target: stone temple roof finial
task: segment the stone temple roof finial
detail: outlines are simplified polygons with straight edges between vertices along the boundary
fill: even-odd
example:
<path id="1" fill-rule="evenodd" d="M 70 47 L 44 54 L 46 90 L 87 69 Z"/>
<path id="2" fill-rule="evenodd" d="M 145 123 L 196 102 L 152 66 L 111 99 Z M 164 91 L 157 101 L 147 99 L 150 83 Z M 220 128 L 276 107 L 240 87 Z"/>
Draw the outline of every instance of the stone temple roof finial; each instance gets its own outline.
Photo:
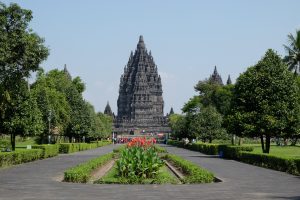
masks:
<path id="1" fill-rule="evenodd" d="M 139 40 L 139 42 L 144 42 L 143 37 L 144 36 L 140 35 Z"/>
<path id="2" fill-rule="evenodd" d="M 141 36 L 140 34 L 139 41 L 137 46 L 138 50 L 140 48 L 145 49 L 145 45 L 144 42 L 142 34 Z"/>

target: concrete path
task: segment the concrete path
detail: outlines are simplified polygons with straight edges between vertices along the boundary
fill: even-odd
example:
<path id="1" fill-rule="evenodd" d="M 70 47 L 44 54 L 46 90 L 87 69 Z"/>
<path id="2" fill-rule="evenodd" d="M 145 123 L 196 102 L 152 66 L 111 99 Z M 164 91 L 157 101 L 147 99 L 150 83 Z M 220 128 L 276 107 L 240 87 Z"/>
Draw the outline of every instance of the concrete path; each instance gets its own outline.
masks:
<path id="1" fill-rule="evenodd" d="M 230 160 L 224 160 L 214 157 L 209 156 L 196 152 L 169 146 L 165 146 L 170 153 L 175 153 L 200 165 L 214 172 L 220 178 L 225 182 L 220 183 L 216 183 L 196 185 L 93 185 L 69 183 L 58 182 L 56 178 L 62 176 L 64 170 L 72 166 L 103 154 L 110 152 L 114 147 L 112 145 L 96 149 L 65 155 L 61 155 L 56 157 L 24 164 L 5 169 L 0 169 L 0 200 L 44 200 L 48 199 L 67 200 L 83 200 L 88 199 L 93 200 L 108 199 L 106 200 L 121 199 L 131 200 L 142 199 L 159 199 L 157 200 L 169 199 L 173 200 L 178 199 L 223 199 L 284 199 L 293 200 L 300 199 L 300 177 L 292 176 L 288 174 L 249 165 Z"/>

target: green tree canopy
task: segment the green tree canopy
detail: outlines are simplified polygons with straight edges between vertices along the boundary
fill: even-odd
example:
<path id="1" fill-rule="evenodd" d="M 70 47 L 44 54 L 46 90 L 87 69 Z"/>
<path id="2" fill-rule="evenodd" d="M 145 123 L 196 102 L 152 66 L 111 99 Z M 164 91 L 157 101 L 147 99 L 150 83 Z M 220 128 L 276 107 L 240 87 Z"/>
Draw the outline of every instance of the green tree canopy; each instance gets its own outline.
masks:
<path id="1" fill-rule="evenodd" d="M 270 147 L 270 138 L 273 136 L 279 136 L 284 133 L 292 134 L 295 133 L 299 124 L 299 91 L 295 81 L 295 78 L 291 72 L 289 72 L 286 66 L 278 55 L 272 50 L 268 50 L 263 58 L 254 66 L 250 68 L 238 78 L 234 89 L 232 109 L 233 111 L 230 117 L 231 131 L 238 135 L 255 136 L 260 136 L 262 145 L 263 152 L 269 153 Z"/>
<path id="2" fill-rule="evenodd" d="M 0 125 L 0 128 L 6 128 L 0 132 L 10 133 L 12 137 L 12 145 L 14 150 L 15 143 L 14 140 L 15 134 L 21 134 L 21 132 L 28 132 L 22 116 L 25 111 L 19 107 L 23 104 L 26 111 L 27 112 L 31 111 L 35 113 L 35 109 L 31 110 L 25 105 L 27 101 L 32 101 L 33 105 L 35 105 L 34 101 L 24 91 L 28 90 L 25 79 L 29 77 L 31 73 L 37 70 L 41 62 L 47 58 L 48 54 L 48 50 L 44 45 L 44 40 L 41 38 L 29 28 L 29 23 L 32 19 L 32 14 L 30 10 L 23 9 L 14 3 L 7 7 L 6 5 L 0 2 L 0 91 L 0 111 L 1 123 L 5 122 L 5 125 Z M 30 116 L 34 113 L 29 114 L 27 113 L 26 116 Z M 24 88 L 24 82 L 26 86 Z"/>
<path id="3" fill-rule="evenodd" d="M 184 115 L 174 114 L 173 114 L 169 116 L 169 123 L 172 130 L 172 137 L 181 139 L 182 138 L 187 137 L 187 133 L 186 118 Z"/>
<path id="4" fill-rule="evenodd" d="M 208 107 L 203 107 L 200 112 L 193 117 L 190 124 L 191 133 L 195 134 L 193 138 L 198 138 L 200 139 L 204 142 L 209 141 L 210 143 L 215 139 L 221 139 L 225 137 L 226 132 L 224 128 L 222 128 L 222 122 L 223 122 L 221 114 L 217 112 L 216 108 L 212 106 L 206 106 Z"/>

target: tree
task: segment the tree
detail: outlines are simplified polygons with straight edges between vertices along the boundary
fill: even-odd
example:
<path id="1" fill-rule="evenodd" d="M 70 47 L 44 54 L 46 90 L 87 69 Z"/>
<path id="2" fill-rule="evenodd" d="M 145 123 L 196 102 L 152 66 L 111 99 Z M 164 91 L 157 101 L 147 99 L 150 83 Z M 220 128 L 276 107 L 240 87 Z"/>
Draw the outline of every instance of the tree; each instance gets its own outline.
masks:
<path id="1" fill-rule="evenodd" d="M 234 90 L 232 104 L 232 113 L 229 117 L 231 124 L 231 131 L 241 136 L 250 136 L 252 137 L 259 136 L 261 140 L 262 149 L 264 153 L 269 153 L 270 149 L 270 138 L 279 136 L 284 133 L 295 134 L 299 125 L 299 92 L 293 74 L 289 72 L 286 66 L 278 55 L 272 50 L 268 50 L 263 58 L 254 66 L 250 68 L 238 78 Z"/>
<path id="2" fill-rule="evenodd" d="M 60 133 L 65 131 L 70 121 L 70 107 L 66 97 L 64 93 L 60 92 L 53 87 L 53 82 L 43 72 L 39 72 L 36 82 L 32 86 L 31 92 L 36 97 L 38 106 L 42 114 L 43 123 L 45 124 L 43 132 L 43 137 L 42 141 L 45 141 L 48 135 L 52 133 L 52 130 L 56 129 Z"/>
<path id="3" fill-rule="evenodd" d="M 212 106 L 208 106 L 202 108 L 199 113 L 195 115 L 190 124 L 190 128 L 192 133 L 194 133 L 195 137 L 199 138 L 204 142 L 208 141 L 207 140 L 211 143 L 213 139 L 220 139 L 224 137 L 226 132 L 224 128 L 222 128 L 222 122 L 223 122 L 221 114 L 217 112 L 216 108 Z"/>
<path id="4" fill-rule="evenodd" d="M 99 122 L 99 124 L 97 124 L 98 130 L 96 133 L 97 134 L 97 138 L 107 138 L 111 136 L 113 124 L 113 120 L 112 116 L 104 114 L 100 112 L 97 113 L 97 118 Z"/>
<path id="5" fill-rule="evenodd" d="M 14 104 L 10 106 L 6 110 L 6 117 L 2 119 L 2 129 L 3 131 L 11 134 L 11 140 L 12 150 L 15 150 L 15 139 L 16 135 L 25 136 L 40 135 L 43 131 L 44 125 L 42 119 L 42 114 L 38 108 L 36 100 L 34 96 L 28 91 L 27 87 L 27 83 L 25 80 L 22 85 L 21 85 L 23 89 L 21 93 L 12 94 L 11 96 L 13 100 L 9 102 Z"/>
<path id="6" fill-rule="evenodd" d="M 187 137 L 187 131 L 186 120 L 185 116 L 177 114 L 172 114 L 174 115 L 170 115 L 169 119 L 169 123 L 172 131 L 172 137 L 181 139 L 182 138 Z"/>
<path id="7" fill-rule="evenodd" d="M 223 115 L 227 114 L 230 108 L 230 104 L 232 96 L 233 88 L 234 86 L 231 84 L 223 86 L 224 85 L 216 84 L 215 82 L 208 80 L 204 80 L 206 81 L 199 81 L 197 85 L 195 86 L 195 90 L 199 92 L 199 100 L 202 105 L 207 106 L 214 106 L 217 110 L 217 111 Z"/>
<path id="8" fill-rule="evenodd" d="M 1 119 L 0 123 L 7 122 L 12 122 L 20 114 L 19 103 L 25 97 L 22 93 L 24 89 L 23 85 L 25 79 L 29 77 L 31 73 L 37 70 L 41 62 L 47 58 L 48 54 L 48 50 L 44 45 L 44 40 L 41 38 L 29 28 L 29 23 L 32 18 L 32 14 L 30 10 L 23 9 L 14 3 L 7 7 L 6 5 L 0 2 L 0 87 L 1 91 L 0 104 L 0 115 Z M 6 123 L 5 127 L 2 123 L 0 127 L 5 129 L 6 133 L 11 134 L 12 138 L 15 137 L 14 128 L 8 128 Z M 13 144 L 12 145 L 14 148 L 14 140 L 12 139 Z"/>
<path id="9" fill-rule="evenodd" d="M 294 35 L 290 33 L 288 36 L 288 45 L 284 45 L 284 47 L 288 54 L 289 55 L 285 56 L 284 60 L 287 64 L 289 68 L 290 71 L 294 71 L 296 75 L 298 73 L 300 73 L 300 30 L 297 30 L 295 36 L 292 36 Z"/>

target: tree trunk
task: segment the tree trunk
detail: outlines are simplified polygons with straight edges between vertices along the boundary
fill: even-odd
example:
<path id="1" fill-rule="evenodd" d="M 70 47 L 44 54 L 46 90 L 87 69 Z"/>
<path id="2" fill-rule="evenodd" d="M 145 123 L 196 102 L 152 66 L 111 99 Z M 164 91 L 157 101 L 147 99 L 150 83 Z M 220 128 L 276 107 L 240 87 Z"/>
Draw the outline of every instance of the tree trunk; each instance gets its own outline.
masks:
<path id="1" fill-rule="evenodd" d="M 239 145 L 240 147 L 243 143 L 243 138 L 241 136 L 239 139 Z"/>
<path id="2" fill-rule="evenodd" d="M 270 151 L 270 134 L 266 134 L 266 152 L 264 153 L 269 153 Z"/>
<path id="3" fill-rule="evenodd" d="M 262 152 L 265 153 L 265 149 L 264 140 L 264 136 L 262 135 L 259 137 L 261 138 L 261 142 Z"/>
<path id="4" fill-rule="evenodd" d="M 212 143 L 212 138 L 209 138 L 209 143 Z"/>
<path id="5" fill-rule="evenodd" d="M 233 146 L 234 144 L 235 146 L 235 134 L 232 134 L 231 142 Z"/>
<path id="6" fill-rule="evenodd" d="M 291 146 L 296 146 L 298 138 L 294 138 L 293 140 L 292 138 Z"/>
<path id="7" fill-rule="evenodd" d="M 12 133 L 11 136 L 11 141 L 12 151 L 15 151 L 15 133 Z"/>

